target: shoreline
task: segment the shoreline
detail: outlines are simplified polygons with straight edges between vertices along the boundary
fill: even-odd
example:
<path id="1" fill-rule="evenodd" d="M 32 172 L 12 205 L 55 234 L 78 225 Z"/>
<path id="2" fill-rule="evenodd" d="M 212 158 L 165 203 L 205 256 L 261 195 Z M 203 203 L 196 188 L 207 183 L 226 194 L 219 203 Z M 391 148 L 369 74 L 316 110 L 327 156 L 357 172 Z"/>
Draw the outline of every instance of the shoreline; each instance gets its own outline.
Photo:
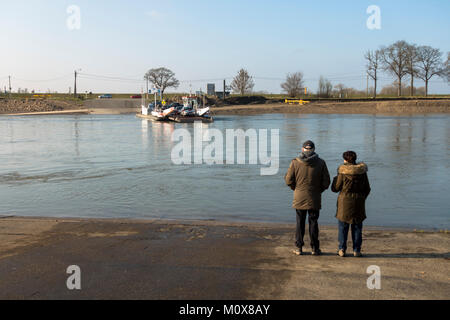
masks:
<path id="1" fill-rule="evenodd" d="M 448 272 L 450 257 L 450 234 L 439 232 L 417 232 L 388 230 L 369 227 L 364 229 L 363 258 L 337 257 L 337 227 L 322 226 L 320 230 L 322 256 L 311 256 L 309 250 L 309 236 L 305 236 L 305 256 L 292 255 L 295 224 L 235 223 L 206 221 L 104 219 L 85 219 L 5 217 L 0 219 L 0 299 L 191 299 L 195 300 L 260 299 L 292 300 L 305 299 L 450 299 L 450 278 Z M 66 268 L 71 265 L 79 265 L 82 276 L 82 290 L 69 291 L 66 287 Z M 369 290 L 366 285 L 368 276 L 366 269 L 371 265 L 378 265 L 381 271 L 381 290 Z"/>
<path id="2" fill-rule="evenodd" d="M 0 115 L 1 116 L 25 116 L 54 115 L 64 115 L 83 114 L 90 114 L 89 110 L 83 109 L 79 109 L 77 110 L 72 110 L 52 111 L 37 112 L 23 113 L 1 114 Z"/>
<path id="3" fill-rule="evenodd" d="M 100 222 L 123 222 L 146 223 L 160 222 L 166 224 L 176 224 L 180 223 L 184 224 L 220 226 L 240 226 L 261 227 L 265 227 L 269 228 L 274 227 L 288 228 L 294 226 L 296 221 L 288 222 L 256 221 L 243 220 L 235 219 L 231 220 L 209 219 L 196 219 L 166 218 L 154 218 L 150 217 L 146 218 L 141 217 L 137 218 L 127 217 L 121 217 L 117 218 L 111 217 L 62 217 L 14 215 L 0 215 L 0 220 L 5 219 L 29 220 L 33 220 L 52 221 L 50 220 L 81 222 L 81 221 Z M 364 224 L 364 229 L 394 232 L 406 232 L 429 233 L 450 233 L 450 229 L 435 228 L 427 227 L 397 226 L 368 225 Z M 325 223 L 321 223 L 319 220 L 319 226 L 322 226 L 326 228 L 333 228 L 337 227 L 337 219 L 335 224 Z"/>
<path id="4" fill-rule="evenodd" d="M 450 100 L 430 101 L 416 100 L 410 101 L 385 101 L 345 102 L 316 102 L 300 106 L 298 105 L 289 105 L 281 103 L 277 104 L 268 104 L 246 105 L 219 107 L 212 108 L 211 111 L 216 115 L 246 115 L 272 113 L 307 114 L 384 114 L 403 115 L 435 113 L 450 113 Z"/>
<path id="5" fill-rule="evenodd" d="M 422 100 L 366 101 L 336 102 L 326 102 L 316 101 L 302 106 L 279 103 L 239 105 L 216 107 L 211 108 L 213 115 L 245 115 L 278 113 L 291 114 L 384 114 L 397 115 L 430 114 L 439 113 L 443 114 L 450 113 L 450 99 L 444 99 L 440 100 Z M 0 116 L 50 115 L 78 113 L 112 115 L 123 114 L 132 114 L 140 112 L 140 102 L 128 99 L 117 99 L 113 100 L 93 100 L 85 101 L 83 105 L 74 104 L 58 101 L 39 101 L 39 105 L 33 110 L 28 110 L 34 108 L 28 106 L 26 101 L 22 101 L 18 106 L 13 106 L 11 110 L 16 112 L 0 112 Z M 22 110 L 25 112 L 18 112 Z"/>

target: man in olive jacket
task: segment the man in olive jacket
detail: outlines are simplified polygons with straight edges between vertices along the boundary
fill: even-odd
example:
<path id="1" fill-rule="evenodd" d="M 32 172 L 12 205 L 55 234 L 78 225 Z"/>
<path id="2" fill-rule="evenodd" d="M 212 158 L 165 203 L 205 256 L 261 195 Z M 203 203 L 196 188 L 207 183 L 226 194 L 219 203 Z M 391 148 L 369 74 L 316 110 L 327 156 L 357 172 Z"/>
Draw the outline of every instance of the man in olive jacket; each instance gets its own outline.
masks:
<path id="1" fill-rule="evenodd" d="M 296 209 L 296 240 L 295 245 L 299 248 L 293 252 L 298 255 L 302 255 L 302 248 L 304 244 L 305 224 L 306 216 L 308 213 L 309 230 L 312 252 L 313 255 L 320 255 L 319 229 L 318 225 L 319 213 L 321 209 L 321 194 L 330 186 L 330 177 L 326 163 L 315 152 L 315 146 L 313 142 L 308 140 L 303 145 L 302 152 L 298 158 L 293 159 L 285 177 L 285 182 L 294 192 L 293 208 Z"/>

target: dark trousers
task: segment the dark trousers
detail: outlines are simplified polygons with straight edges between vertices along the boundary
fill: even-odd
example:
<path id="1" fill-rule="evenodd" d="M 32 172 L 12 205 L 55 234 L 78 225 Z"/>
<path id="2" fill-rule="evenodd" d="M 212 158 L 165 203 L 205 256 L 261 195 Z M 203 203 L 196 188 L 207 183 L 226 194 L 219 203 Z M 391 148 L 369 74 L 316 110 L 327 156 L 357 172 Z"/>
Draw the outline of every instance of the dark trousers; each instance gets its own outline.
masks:
<path id="1" fill-rule="evenodd" d="M 362 234 L 363 224 L 361 223 L 359 224 L 351 224 L 351 230 L 353 245 L 353 251 L 355 252 L 359 252 L 361 251 L 362 239 Z M 338 223 L 339 231 L 338 235 L 339 245 L 339 249 L 342 250 L 346 251 L 347 247 L 347 241 L 350 224 L 343 222 L 339 221 Z"/>
<path id="2" fill-rule="evenodd" d="M 296 229 L 296 245 L 298 248 L 302 248 L 304 244 L 305 226 L 306 216 L 308 213 L 309 233 L 311 243 L 311 247 L 313 251 L 317 251 L 320 249 L 318 221 L 319 217 L 319 210 L 296 210 L 296 222 L 297 220 Z"/>

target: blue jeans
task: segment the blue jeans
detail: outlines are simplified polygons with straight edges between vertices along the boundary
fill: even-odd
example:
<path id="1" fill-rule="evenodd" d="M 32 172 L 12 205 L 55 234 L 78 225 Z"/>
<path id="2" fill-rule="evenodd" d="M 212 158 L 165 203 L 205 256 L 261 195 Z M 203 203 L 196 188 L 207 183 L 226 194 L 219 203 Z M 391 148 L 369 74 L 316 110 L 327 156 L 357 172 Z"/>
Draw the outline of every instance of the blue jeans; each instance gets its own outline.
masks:
<path id="1" fill-rule="evenodd" d="M 351 224 L 351 230 L 353 245 L 353 251 L 355 252 L 359 252 L 361 251 L 362 239 L 362 234 L 363 224 L 361 223 L 359 224 Z M 347 241 L 350 224 L 344 222 L 338 221 L 339 232 L 338 234 L 339 246 L 339 250 L 341 250 L 346 251 L 347 247 Z"/>

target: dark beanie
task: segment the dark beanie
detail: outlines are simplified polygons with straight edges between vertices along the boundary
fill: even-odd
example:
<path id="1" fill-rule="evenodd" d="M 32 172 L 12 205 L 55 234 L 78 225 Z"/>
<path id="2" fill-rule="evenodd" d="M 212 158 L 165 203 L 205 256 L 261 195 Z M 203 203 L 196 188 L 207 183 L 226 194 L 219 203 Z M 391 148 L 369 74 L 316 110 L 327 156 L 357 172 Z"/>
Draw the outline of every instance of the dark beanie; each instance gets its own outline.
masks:
<path id="1" fill-rule="evenodd" d="M 315 144 L 311 141 L 309 140 L 305 142 L 304 141 L 303 148 L 308 149 L 315 149 Z"/>

